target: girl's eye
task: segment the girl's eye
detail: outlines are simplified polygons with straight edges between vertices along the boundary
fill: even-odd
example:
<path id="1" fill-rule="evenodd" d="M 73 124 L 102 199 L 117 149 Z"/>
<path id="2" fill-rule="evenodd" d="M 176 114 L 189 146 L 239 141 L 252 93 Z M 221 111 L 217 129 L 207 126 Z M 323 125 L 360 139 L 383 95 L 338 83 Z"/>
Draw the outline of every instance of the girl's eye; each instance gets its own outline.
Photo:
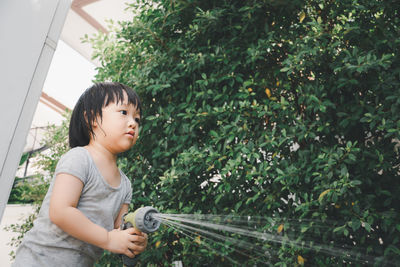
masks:
<path id="1" fill-rule="evenodd" d="M 122 113 L 120 114 L 127 115 L 127 111 L 125 110 L 121 110 L 120 112 Z"/>
<path id="2" fill-rule="evenodd" d="M 139 124 L 140 124 L 140 119 L 139 118 L 135 118 L 136 123 Z"/>

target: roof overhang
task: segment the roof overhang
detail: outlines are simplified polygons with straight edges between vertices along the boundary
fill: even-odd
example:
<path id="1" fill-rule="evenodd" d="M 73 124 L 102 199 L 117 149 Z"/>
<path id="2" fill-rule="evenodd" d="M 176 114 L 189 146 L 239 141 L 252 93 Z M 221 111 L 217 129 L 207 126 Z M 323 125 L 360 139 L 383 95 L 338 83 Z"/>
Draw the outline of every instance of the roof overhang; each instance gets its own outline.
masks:
<path id="1" fill-rule="evenodd" d="M 82 39 L 86 34 L 90 36 L 100 31 L 106 33 L 107 33 L 108 24 L 107 20 L 118 21 L 132 20 L 133 15 L 131 11 L 126 11 L 127 5 L 127 0 L 74 0 L 72 3 L 71 8 L 69 12 L 61 35 L 61 39 L 84 57 L 99 67 L 99 62 L 92 59 L 93 50 L 89 43 L 82 43 Z"/>

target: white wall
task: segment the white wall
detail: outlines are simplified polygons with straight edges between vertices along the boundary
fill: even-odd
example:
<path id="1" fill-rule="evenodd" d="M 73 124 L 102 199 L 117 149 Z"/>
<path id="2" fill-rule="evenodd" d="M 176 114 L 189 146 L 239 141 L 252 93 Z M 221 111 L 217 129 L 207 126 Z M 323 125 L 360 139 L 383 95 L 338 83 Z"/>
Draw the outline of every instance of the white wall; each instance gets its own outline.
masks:
<path id="1" fill-rule="evenodd" d="M 70 0 L 0 0 L 0 7 L 0 137 L 0 222 L 4 211 L 14 179 L 15 174 L 36 107 L 39 100 L 43 84 L 63 26 L 70 4 Z"/>

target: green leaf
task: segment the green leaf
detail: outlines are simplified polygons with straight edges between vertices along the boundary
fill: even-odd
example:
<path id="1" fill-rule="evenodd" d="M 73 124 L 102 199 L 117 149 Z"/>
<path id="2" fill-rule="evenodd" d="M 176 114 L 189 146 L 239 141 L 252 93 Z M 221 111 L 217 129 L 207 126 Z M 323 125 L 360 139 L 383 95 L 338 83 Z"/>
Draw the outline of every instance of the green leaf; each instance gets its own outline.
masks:
<path id="1" fill-rule="evenodd" d="M 218 137 L 217 131 L 216 133 L 214 130 L 211 130 L 210 133 L 210 135 L 214 137 Z"/>
<path id="2" fill-rule="evenodd" d="M 351 222 L 351 226 L 354 232 L 355 231 L 356 231 L 360 228 L 361 224 L 360 220 L 355 218 L 353 218 Z"/>
<path id="3" fill-rule="evenodd" d="M 352 186 L 355 186 L 360 185 L 363 183 L 359 180 L 353 180 L 350 182 Z"/>
<path id="4" fill-rule="evenodd" d="M 281 68 L 280 71 L 282 72 L 286 72 L 291 69 L 288 67 L 283 67 L 285 68 Z"/>
<path id="5" fill-rule="evenodd" d="M 25 163 L 29 157 L 29 153 L 23 153 L 23 155 L 22 155 L 20 160 L 19 165 L 21 165 Z"/>
<path id="6" fill-rule="evenodd" d="M 343 232 L 345 236 L 348 236 L 349 235 L 349 231 L 346 229 L 345 228 Z"/>
<path id="7" fill-rule="evenodd" d="M 371 231 L 371 227 L 370 224 L 366 223 L 368 222 L 363 222 L 363 226 L 369 233 Z"/>
<path id="8" fill-rule="evenodd" d="M 281 169 L 277 168 L 276 169 L 277 173 L 280 175 L 284 175 L 284 173 Z"/>
<path id="9" fill-rule="evenodd" d="M 346 226 L 344 225 L 339 227 L 338 227 L 333 230 L 334 234 L 336 232 L 340 232 L 344 231 L 344 230 Z"/>

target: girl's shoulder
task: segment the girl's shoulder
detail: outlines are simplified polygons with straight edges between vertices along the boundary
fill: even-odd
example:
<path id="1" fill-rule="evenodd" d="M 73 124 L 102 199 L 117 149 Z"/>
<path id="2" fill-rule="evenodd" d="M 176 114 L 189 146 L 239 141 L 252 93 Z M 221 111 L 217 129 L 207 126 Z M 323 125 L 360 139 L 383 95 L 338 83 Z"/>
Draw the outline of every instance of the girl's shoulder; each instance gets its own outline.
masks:
<path id="1" fill-rule="evenodd" d="M 119 168 L 118 169 L 120 173 L 121 179 L 125 180 L 130 182 L 130 181 L 126 174 Z"/>
<path id="2" fill-rule="evenodd" d="M 56 167 L 55 174 L 62 173 L 68 173 L 78 177 L 85 177 L 88 173 L 92 164 L 89 156 L 89 152 L 83 147 L 76 147 L 71 149 L 62 156 L 58 162 Z"/>
<path id="3" fill-rule="evenodd" d="M 87 150 L 83 147 L 74 147 L 67 151 L 62 157 L 63 158 L 68 158 L 81 159 L 88 158 L 89 154 Z"/>
<path id="4" fill-rule="evenodd" d="M 124 172 L 120 169 L 119 169 L 121 177 L 121 182 L 125 183 L 128 187 L 131 187 L 131 181 Z"/>

